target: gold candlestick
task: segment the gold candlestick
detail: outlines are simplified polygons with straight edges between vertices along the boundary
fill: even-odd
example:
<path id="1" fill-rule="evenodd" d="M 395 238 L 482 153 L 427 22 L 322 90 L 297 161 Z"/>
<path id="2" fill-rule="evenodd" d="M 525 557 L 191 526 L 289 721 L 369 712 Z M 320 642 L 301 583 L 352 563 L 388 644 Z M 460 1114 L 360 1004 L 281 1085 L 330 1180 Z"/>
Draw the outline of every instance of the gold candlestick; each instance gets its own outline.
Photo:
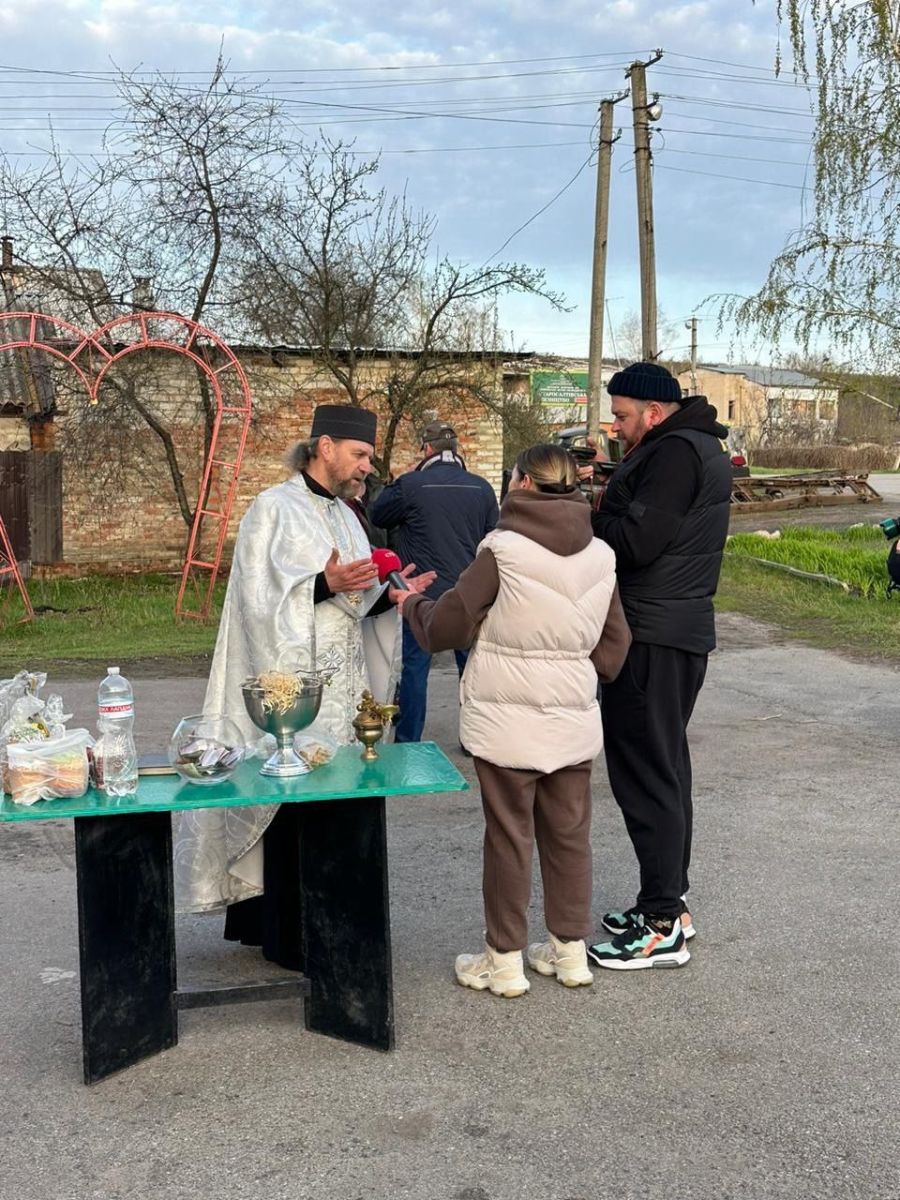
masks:
<path id="1" fill-rule="evenodd" d="M 361 700 L 357 707 L 357 715 L 353 722 L 356 737 L 365 747 L 361 757 L 364 762 L 376 761 L 378 757 L 375 745 L 383 736 L 385 724 L 399 712 L 397 705 L 378 704 L 369 690 L 364 690 Z"/>

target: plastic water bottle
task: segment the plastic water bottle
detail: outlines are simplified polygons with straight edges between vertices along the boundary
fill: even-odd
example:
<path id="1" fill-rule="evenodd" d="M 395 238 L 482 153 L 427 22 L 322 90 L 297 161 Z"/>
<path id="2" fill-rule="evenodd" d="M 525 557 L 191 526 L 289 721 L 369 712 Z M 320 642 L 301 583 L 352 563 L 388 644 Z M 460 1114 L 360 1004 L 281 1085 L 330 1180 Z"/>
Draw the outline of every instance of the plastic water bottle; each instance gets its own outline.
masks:
<path id="1" fill-rule="evenodd" d="M 98 688 L 98 728 L 101 735 L 93 749 L 97 786 L 109 795 L 124 796 L 136 793 L 138 779 L 137 756 L 133 734 L 134 716 L 134 703 L 131 685 L 120 673 L 119 666 L 108 667 L 108 674 Z"/>

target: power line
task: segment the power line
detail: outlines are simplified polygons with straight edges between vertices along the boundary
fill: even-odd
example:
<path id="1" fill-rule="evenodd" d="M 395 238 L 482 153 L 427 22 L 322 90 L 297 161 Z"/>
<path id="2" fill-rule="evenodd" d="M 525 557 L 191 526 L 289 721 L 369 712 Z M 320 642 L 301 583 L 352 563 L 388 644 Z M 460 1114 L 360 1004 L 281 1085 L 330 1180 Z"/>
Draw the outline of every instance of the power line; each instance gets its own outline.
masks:
<path id="1" fill-rule="evenodd" d="M 759 129 L 771 132 L 786 133 L 801 133 L 806 131 L 797 129 L 785 129 L 784 125 L 776 126 L 763 125 L 750 122 L 745 122 L 720 118 L 715 118 L 669 109 L 670 114 L 683 119 L 736 128 Z M 811 135 L 815 130 L 808 130 Z M 696 129 L 696 133 L 703 132 Z"/>
<path id="2" fill-rule="evenodd" d="M 701 79 L 710 79 L 747 84 L 754 86 L 773 87 L 779 89 L 796 89 L 800 85 L 789 80 L 783 80 L 779 78 L 754 80 L 754 79 L 732 73 L 703 70 L 682 69 L 669 67 L 659 69 L 659 74 L 674 78 Z"/>
<path id="3" fill-rule="evenodd" d="M 528 105 L 533 102 L 563 104 L 596 99 L 596 89 L 575 92 L 551 92 L 471 97 L 454 97 L 454 105 L 493 104 L 514 104 L 519 107 Z M 20 104 L 0 105 L 0 112 L 31 113 L 104 113 L 128 111 L 128 105 L 109 103 L 102 105 L 79 105 L 50 103 L 46 105 Z M 690 97 L 665 93 L 663 99 L 710 107 L 783 115 L 796 115 L 811 118 L 811 112 L 795 109 L 788 109 L 700 97 Z M 689 119 L 717 123 L 741 125 L 743 123 L 689 114 L 681 114 Z M 424 98 L 417 101 L 419 107 L 447 104 L 447 98 Z M 390 110 L 405 102 L 384 101 L 381 106 Z M 282 97 L 267 95 L 268 99 L 297 101 L 296 97 Z M 771 128 L 775 127 L 753 125 L 746 127 Z M 315 101 L 302 101 L 314 106 Z M 12 98 L 0 96 L 0 100 Z M 56 97 L 47 97 L 51 102 Z"/>
<path id="4" fill-rule="evenodd" d="M 424 98 L 416 101 L 418 108 L 433 105 L 447 105 L 448 101 L 456 105 L 495 104 L 526 106 L 534 102 L 551 102 L 565 104 L 596 100 L 597 90 L 593 89 L 576 92 L 540 92 L 532 94 L 508 93 L 491 96 L 459 97 Z M 45 114 L 49 112 L 73 113 L 77 112 L 106 113 L 128 111 L 130 106 L 126 104 L 83 105 L 51 104 L 46 105 L 0 104 L 0 112 L 35 113 Z M 392 111 L 408 101 L 383 101 L 381 107 Z M 301 102 L 296 97 L 283 97 L 267 96 L 264 98 L 279 101 Z M 301 103 L 315 107 L 317 101 L 305 100 Z M 8 100 L 12 97 L 0 97 L 0 100 Z M 322 108 L 328 103 L 322 101 Z M 202 94 L 198 89 L 197 96 Z"/>
<path id="5" fill-rule="evenodd" d="M 373 157 L 386 154 L 397 155 L 407 155 L 427 153 L 488 152 L 503 150 L 556 149 L 583 145 L 583 140 L 576 141 L 508 144 L 484 146 L 419 147 L 406 149 L 356 150 L 348 151 L 352 156 Z"/>
<path id="6" fill-rule="evenodd" d="M 654 161 L 658 161 L 659 155 L 678 154 L 705 157 L 726 160 L 752 162 L 773 165 L 800 167 L 806 169 L 807 163 L 799 159 L 793 160 L 779 160 L 750 156 L 724 154 L 707 151 L 697 151 L 668 147 L 654 151 Z"/>
<path id="7" fill-rule="evenodd" d="M 694 137 L 717 138 L 745 141 L 755 141 L 779 144 L 785 144 L 809 146 L 811 138 L 798 138 L 767 136 L 748 134 L 729 133 L 709 130 L 685 129 L 673 126 L 660 126 L 656 127 L 659 132 L 689 134 Z"/>
<path id="8" fill-rule="evenodd" d="M 373 158 L 388 155 L 410 155 L 431 153 L 492 152 L 503 150 L 557 149 L 584 145 L 583 140 L 576 141 L 508 144 L 481 146 L 435 146 L 427 147 L 359 150 L 355 149 L 346 151 L 352 156 L 367 157 Z M 62 157 L 87 157 L 116 156 L 117 152 L 103 150 L 69 151 L 58 152 L 39 148 L 22 151 L 8 151 L 0 157 L 46 156 L 58 154 Z M 132 152 L 122 152 L 123 156 L 138 154 L 137 150 Z"/>
<path id="9" fill-rule="evenodd" d="M 694 97 L 665 92 L 662 97 L 667 100 L 719 108 L 743 110 L 778 115 L 785 115 L 800 116 L 811 120 L 813 115 L 809 109 L 786 108 L 774 106 L 763 105 L 751 102 L 731 100 L 725 100 L 715 97 Z"/>
<path id="10" fill-rule="evenodd" d="M 583 54 L 510 59 L 494 59 L 457 63 L 386 64 L 363 67 L 342 67 L 302 68 L 302 74 L 337 73 L 355 73 L 385 71 L 452 69 L 465 69 L 482 66 L 521 65 L 536 63 L 574 61 L 602 58 L 628 58 L 644 52 L 640 50 L 618 50 Z M 47 68 L 20 67 L 7 64 L 0 64 L 0 71 L 33 74 L 46 74 L 63 77 L 93 75 L 98 78 L 109 77 L 116 78 L 124 73 L 118 70 L 78 70 L 72 69 L 65 71 Z M 178 76 L 195 75 L 206 79 L 211 72 L 172 68 L 165 70 L 161 69 L 126 72 L 132 76 Z M 298 74 L 298 68 L 281 68 L 269 69 L 260 68 L 236 71 L 235 74 L 250 76 L 261 75 Z"/>
<path id="11" fill-rule="evenodd" d="M 593 149 L 572 177 L 556 192 L 554 196 L 509 235 L 502 245 L 489 256 L 481 266 L 485 266 L 500 254 L 511 242 L 516 236 L 531 224 L 554 204 L 576 181 L 591 161 L 593 157 Z"/>
<path id="12" fill-rule="evenodd" d="M 770 68 L 749 64 L 736 63 L 717 59 L 674 52 L 667 52 L 668 58 L 679 58 L 722 66 L 740 68 L 738 69 L 770 73 L 773 77 L 779 74 L 774 67 Z M 810 83 L 815 82 L 810 77 Z"/>
<path id="13" fill-rule="evenodd" d="M 774 186 L 802 192 L 812 190 L 806 185 L 797 185 L 768 180 L 760 180 L 686 168 L 680 168 L 661 163 L 655 163 L 656 168 L 677 172 L 723 179 L 762 186 Z"/>

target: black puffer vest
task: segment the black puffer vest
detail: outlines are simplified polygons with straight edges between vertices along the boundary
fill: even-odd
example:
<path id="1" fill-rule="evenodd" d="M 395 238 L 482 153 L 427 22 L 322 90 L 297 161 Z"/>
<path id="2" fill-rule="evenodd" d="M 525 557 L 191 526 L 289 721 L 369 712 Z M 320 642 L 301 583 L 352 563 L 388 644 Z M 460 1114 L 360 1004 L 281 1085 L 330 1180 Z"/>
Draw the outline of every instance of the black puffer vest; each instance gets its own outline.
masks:
<path id="1" fill-rule="evenodd" d="M 695 448 L 703 467 L 700 488 L 673 541 L 659 558 L 640 568 L 617 567 L 617 575 L 623 605 L 634 641 L 673 647 L 694 653 L 709 653 L 715 646 L 713 599 L 718 583 L 724 545 L 728 531 L 732 479 L 731 464 L 716 436 L 689 428 L 670 432 L 637 447 L 615 471 L 603 501 L 603 513 L 625 517 L 630 507 L 640 475 L 651 456 L 666 453 L 666 443 L 673 438 L 685 439 Z"/>

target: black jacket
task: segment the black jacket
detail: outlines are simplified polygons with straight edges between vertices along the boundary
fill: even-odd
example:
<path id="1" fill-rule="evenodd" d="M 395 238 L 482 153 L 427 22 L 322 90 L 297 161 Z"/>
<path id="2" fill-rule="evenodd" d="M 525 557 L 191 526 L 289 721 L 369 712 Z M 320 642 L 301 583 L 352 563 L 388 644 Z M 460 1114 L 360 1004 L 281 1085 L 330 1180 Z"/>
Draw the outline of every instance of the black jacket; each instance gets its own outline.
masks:
<path id="1" fill-rule="evenodd" d="M 716 411 L 703 396 L 690 399 L 662 424 L 653 428 L 615 471 L 601 505 L 593 519 L 594 534 L 606 540 L 617 554 L 617 576 L 623 604 L 634 641 L 673 647 L 695 653 L 707 653 L 716 646 L 712 597 L 717 587 L 730 513 L 731 464 L 719 441 L 728 431 L 716 421 Z"/>
<path id="2" fill-rule="evenodd" d="M 437 598 L 454 585 L 459 575 L 474 560 L 478 544 L 497 524 L 498 508 L 494 491 L 485 479 L 466 470 L 456 461 L 431 459 L 414 471 L 407 472 L 385 488 L 370 507 L 369 516 L 374 525 L 394 532 L 390 542 L 405 565 L 414 561 L 418 572 L 435 570 L 438 577 L 427 593 L 432 598 Z"/>

